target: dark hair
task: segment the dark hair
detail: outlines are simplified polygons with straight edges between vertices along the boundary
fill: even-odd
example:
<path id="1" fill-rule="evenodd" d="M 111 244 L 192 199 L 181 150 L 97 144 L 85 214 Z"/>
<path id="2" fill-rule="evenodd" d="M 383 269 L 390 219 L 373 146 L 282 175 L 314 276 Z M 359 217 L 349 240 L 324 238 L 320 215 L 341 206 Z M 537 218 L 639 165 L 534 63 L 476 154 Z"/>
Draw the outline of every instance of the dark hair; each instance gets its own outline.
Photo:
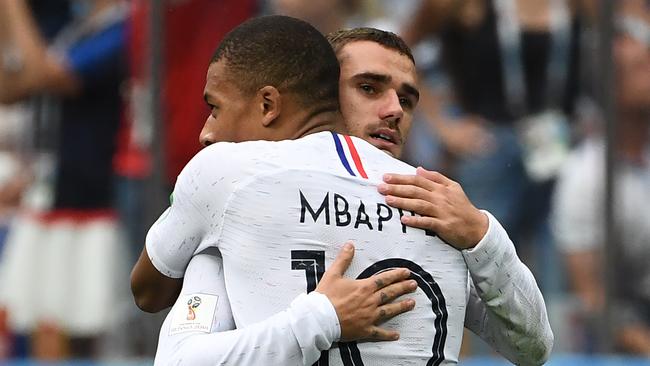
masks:
<path id="1" fill-rule="evenodd" d="M 267 85 L 273 86 L 282 92 L 295 93 L 299 102 L 306 108 L 323 108 L 324 105 L 338 109 L 338 82 L 340 70 L 338 60 L 330 45 L 322 34 L 309 24 L 301 20 L 286 16 L 273 15 L 250 19 L 229 32 L 221 42 L 211 59 L 211 63 L 223 60 L 242 91 L 252 93 Z"/>
<path id="2" fill-rule="evenodd" d="M 338 54 L 344 46 L 350 43 L 358 41 L 371 41 L 379 44 L 387 48 L 394 50 L 408 57 L 415 65 L 415 60 L 410 49 L 403 39 L 394 33 L 374 28 L 364 27 L 358 28 L 346 29 L 333 32 L 327 35 L 328 40 L 336 53 Z"/>

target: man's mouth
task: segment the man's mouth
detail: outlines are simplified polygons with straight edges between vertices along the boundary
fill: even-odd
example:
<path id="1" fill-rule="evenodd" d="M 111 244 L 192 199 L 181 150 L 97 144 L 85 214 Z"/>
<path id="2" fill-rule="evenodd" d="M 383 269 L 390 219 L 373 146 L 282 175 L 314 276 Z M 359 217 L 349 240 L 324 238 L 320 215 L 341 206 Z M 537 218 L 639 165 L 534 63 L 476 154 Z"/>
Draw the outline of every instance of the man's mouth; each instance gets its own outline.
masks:
<path id="1" fill-rule="evenodd" d="M 398 145 L 401 143 L 401 139 L 397 131 L 389 128 L 379 128 L 368 135 L 373 139 L 379 142 L 393 144 Z"/>
<path id="2" fill-rule="evenodd" d="M 385 141 L 391 143 L 395 144 L 396 143 L 393 138 L 392 136 L 385 134 L 380 133 L 376 134 L 370 134 L 370 137 L 376 139 L 380 139 Z"/>
<path id="3" fill-rule="evenodd" d="M 388 153 L 392 156 L 396 156 L 399 152 L 397 150 L 401 144 L 401 139 L 399 134 L 397 131 L 387 128 L 381 128 L 375 131 L 374 131 L 368 135 L 370 137 L 369 142 L 376 147 Z"/>

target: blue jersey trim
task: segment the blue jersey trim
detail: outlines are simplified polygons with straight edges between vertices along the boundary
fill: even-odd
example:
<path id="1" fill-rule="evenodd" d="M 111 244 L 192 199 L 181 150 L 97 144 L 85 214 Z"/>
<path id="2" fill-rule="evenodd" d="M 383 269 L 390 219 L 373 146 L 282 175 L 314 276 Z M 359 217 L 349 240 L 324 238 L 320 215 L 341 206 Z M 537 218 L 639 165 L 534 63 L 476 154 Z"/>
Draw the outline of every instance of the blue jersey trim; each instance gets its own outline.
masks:
<path id="1" fill-rule="evenodd" d="M 342 145 L 338 136 L 335 132 L 331 132 L 335 143 L 337 152 L 342 163 L 345 168 L 352 176 L 356 176 L 352 170 L 348 162 L 343 149 Z"/>

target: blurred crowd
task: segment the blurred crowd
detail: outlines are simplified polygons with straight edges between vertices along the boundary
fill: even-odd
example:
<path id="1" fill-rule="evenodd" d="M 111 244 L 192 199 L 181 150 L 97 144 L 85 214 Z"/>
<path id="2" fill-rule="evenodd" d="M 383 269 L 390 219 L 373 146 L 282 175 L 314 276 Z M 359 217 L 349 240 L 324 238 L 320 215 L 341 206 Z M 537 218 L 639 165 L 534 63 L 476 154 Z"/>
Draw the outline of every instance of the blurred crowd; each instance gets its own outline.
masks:
<path id="1" fill-rule="evenodd" d="M 412 46 L 421 77 L 422 96 L 406 149 L 408 163 L 439 171 L 458 181 L 476 206 L 490 211 L 506 228 L 525 263 L 532 269 L 544 294 L 556 337 L 555 353 L 601 353 L 611 343 L 617 352 L 650 358 L 650 209 L 650 109 L 650 3 L 645 0 L 615 1 L 610 55 L 614 74 L 612 80 L 603 77 L 603 18 L 597 0 L 163 0 L 160 33 L 151 26 L 154 2 L 137 0 L 9 0 L 0 2 L 0 358 L 32 358 L 48 360 L 75 358 L 152 357 L 161 318 L 139 312 L 131 300 L 127 275 L 143 245 L 146 232 L 162 203 L 150 191 L 156 185 L 169 194 L 179 171 L 200 148 L 198 137 L 208 112 L 202 98 L 206 66 L 221 37 L 239 23 L 258 14 L 286 14 L 307 20 L 325 34 L 343 28 L 369 26 L 397 32 Z M 606 177 L 609 168 L 614 183 L 612 208 L 615 236 L 606 235 Z M 490 351 L 468 334 L 463 351 L 468 355 Z M 607 137 L 605 99 L 613 99 L 614 128 Z M 613 329 L 601 331 L 606 307 L 613 307 Z M 616 273 L 616 286 L 606 294 L 607 273 Z M 606 165 L 607 140 L 611 142 L 614 166 Z M 152 59 L 154 39 L 162 43 L 159 59 Z M 616 256 L 605 256 L 608 244 L 616 248 Z M 156 66 L 161 79 L 152 81 Z M 162 156 L 154 153 L 162 145 Z"/>

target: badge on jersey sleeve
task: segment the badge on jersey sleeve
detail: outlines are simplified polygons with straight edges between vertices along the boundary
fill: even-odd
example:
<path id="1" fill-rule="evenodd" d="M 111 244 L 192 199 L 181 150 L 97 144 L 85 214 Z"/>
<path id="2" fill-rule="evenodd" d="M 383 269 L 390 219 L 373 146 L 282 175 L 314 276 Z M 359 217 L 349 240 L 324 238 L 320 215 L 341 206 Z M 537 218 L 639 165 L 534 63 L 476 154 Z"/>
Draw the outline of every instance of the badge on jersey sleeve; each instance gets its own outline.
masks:
<path id="1" fill-rule="evenodd" d="M 217 307 L 218 297 L 217 295 L 200 294 L 182 295 L 174 306 L 171 311 L 171 319 L 169 335 L 173 335 L 186 332 L 201 332 L 208 333 L 211 331 L 213 319 Z"/>

